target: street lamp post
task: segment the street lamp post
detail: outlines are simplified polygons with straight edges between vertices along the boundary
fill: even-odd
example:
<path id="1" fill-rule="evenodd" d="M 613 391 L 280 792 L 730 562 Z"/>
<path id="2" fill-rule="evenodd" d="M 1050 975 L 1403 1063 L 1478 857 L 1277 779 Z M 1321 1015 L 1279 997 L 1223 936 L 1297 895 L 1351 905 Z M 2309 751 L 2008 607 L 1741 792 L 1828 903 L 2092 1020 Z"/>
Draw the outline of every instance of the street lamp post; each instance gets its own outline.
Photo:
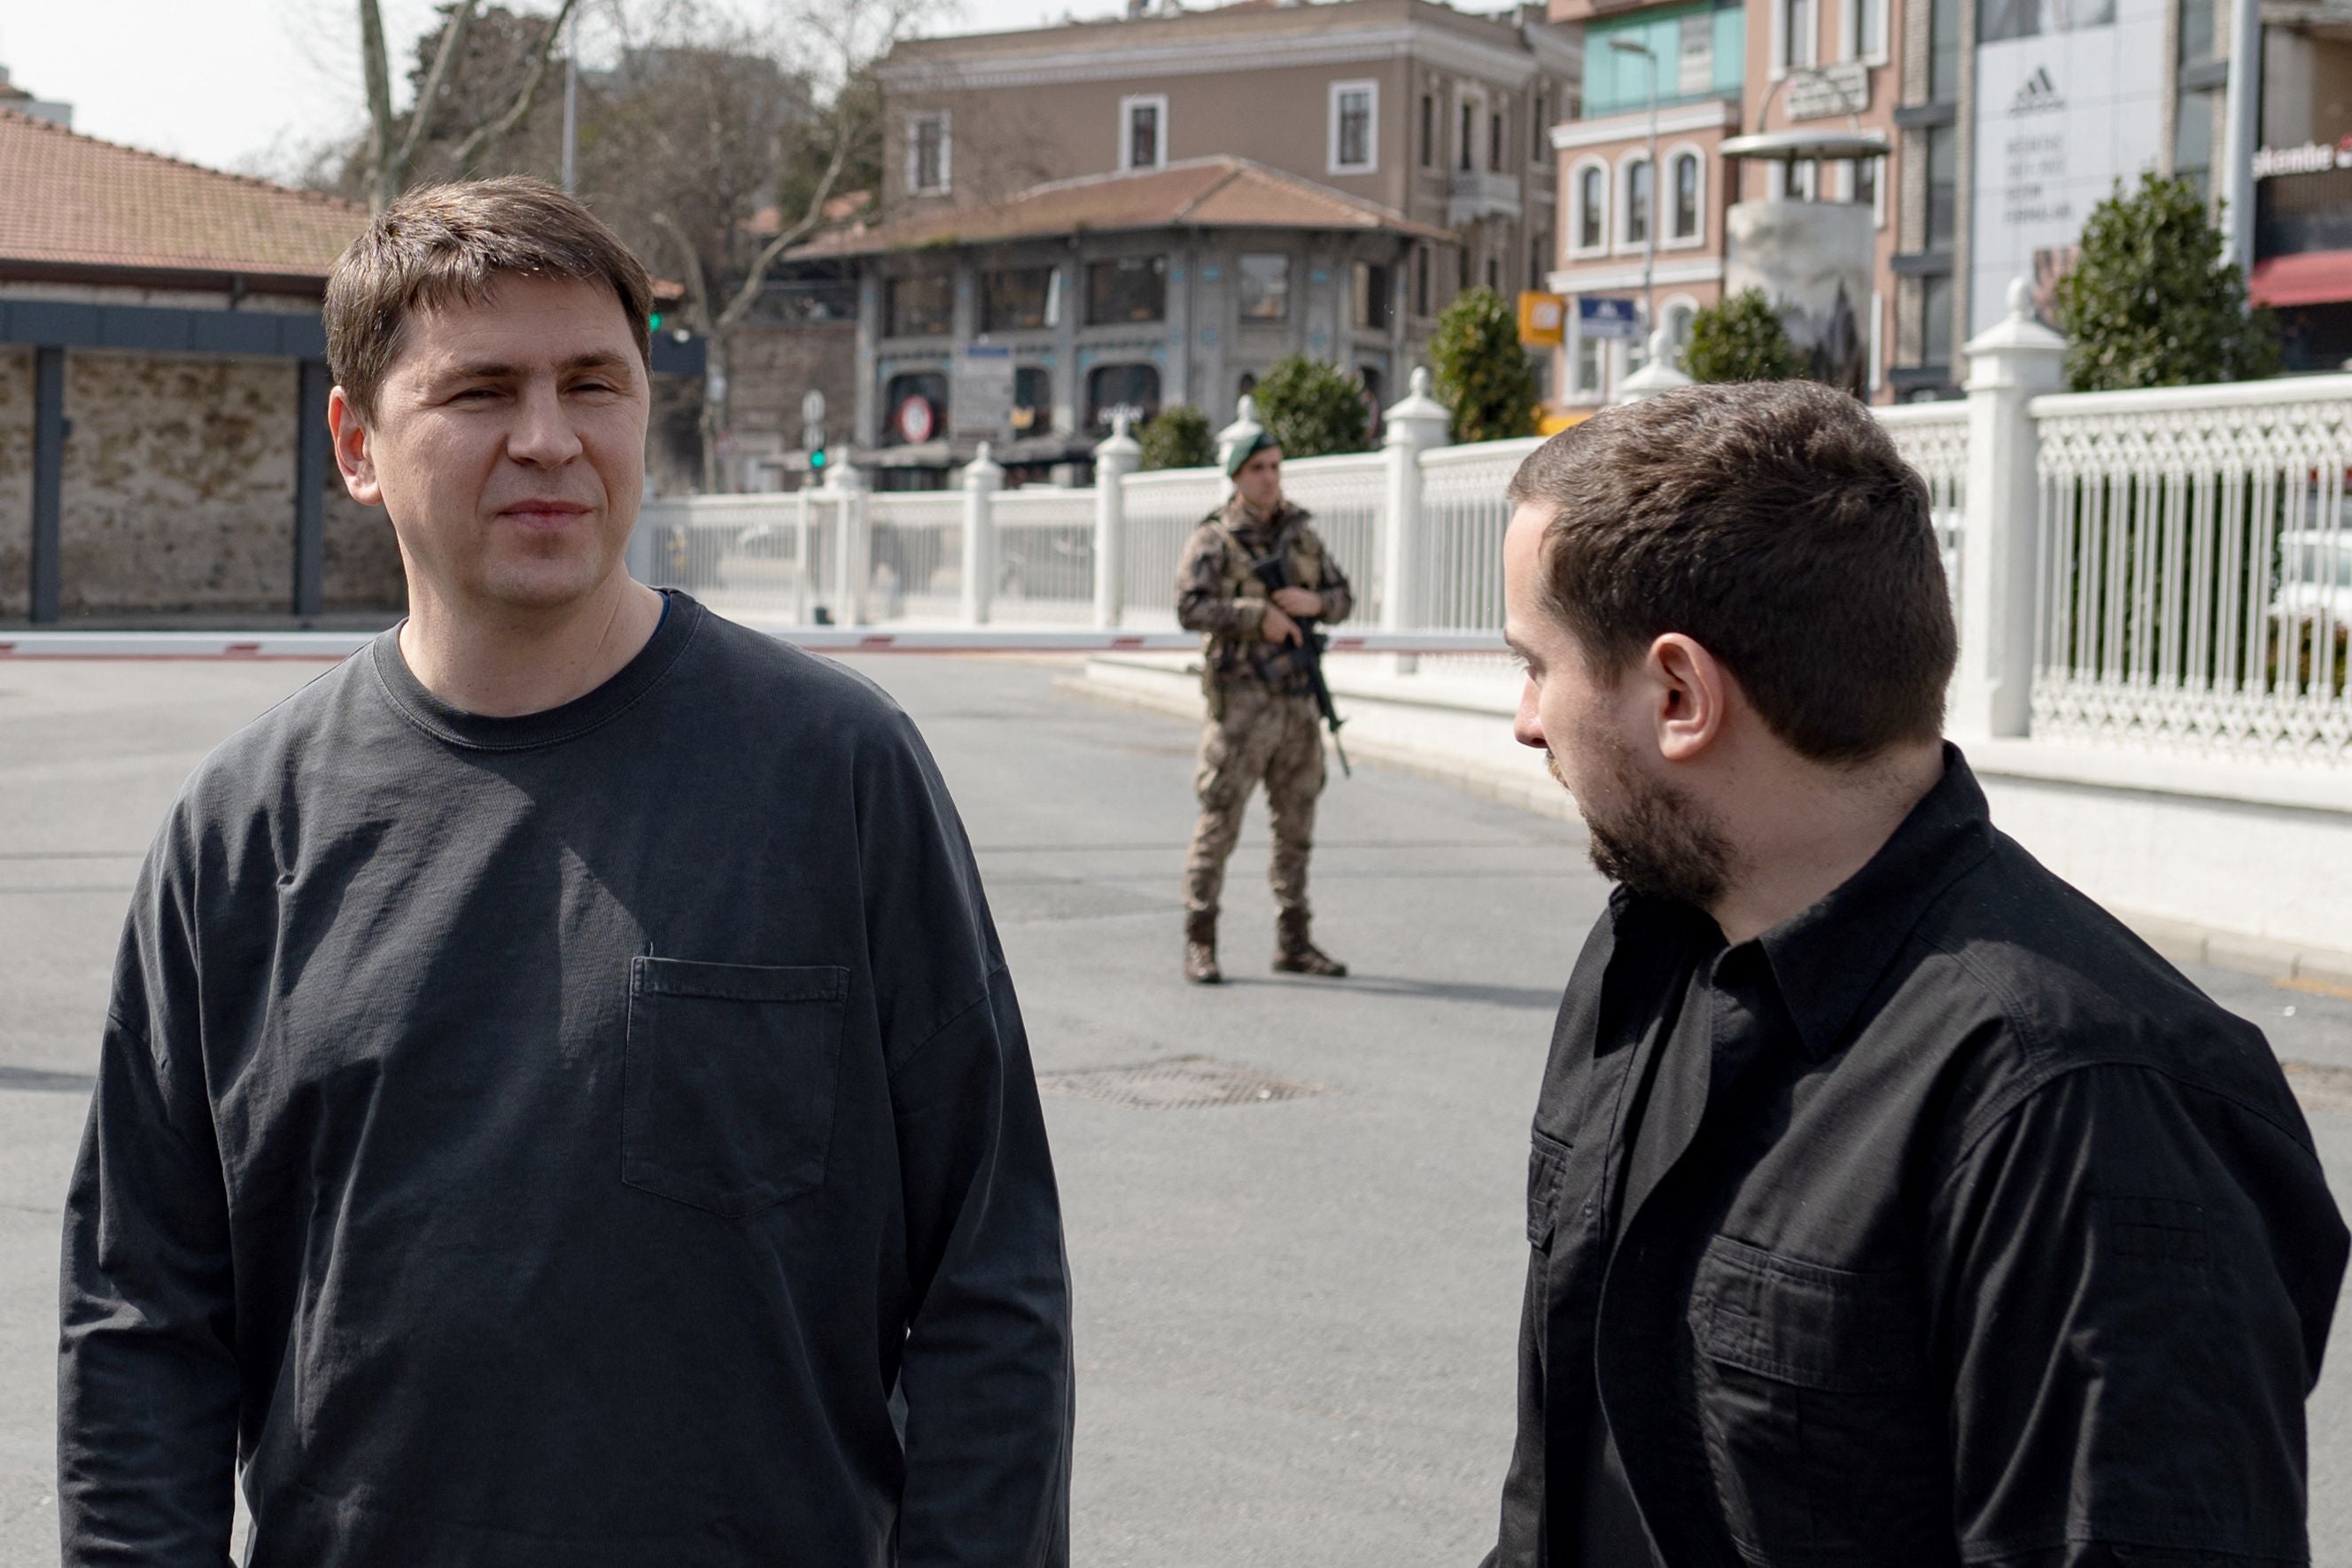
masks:
<path id="1" fill-rule="evenodd" d="M 1609 38 L 1609 47 L 1617 52 L 1639 56 L 1645 60 L 1649 114 L 1646 175 L 1650 184 L 1649 207 L 1644 216 L 1643 342 L 1647 342 L 1654 324 L 1654 272 L 1662 186 L 1656 163 L 1658 153 L 1658 71 L 1655 52 L 1648 46 L 1619 34 Z"/>
<path id="2" fill-rule="evenodd" d="M 578 54 L 579 16 L 576 8 L 571 19 L 570 35 L 566 48 L 567 57 L 562 113 L 562 187 L 567 195 L 575 193 L 576 181 Z"/>

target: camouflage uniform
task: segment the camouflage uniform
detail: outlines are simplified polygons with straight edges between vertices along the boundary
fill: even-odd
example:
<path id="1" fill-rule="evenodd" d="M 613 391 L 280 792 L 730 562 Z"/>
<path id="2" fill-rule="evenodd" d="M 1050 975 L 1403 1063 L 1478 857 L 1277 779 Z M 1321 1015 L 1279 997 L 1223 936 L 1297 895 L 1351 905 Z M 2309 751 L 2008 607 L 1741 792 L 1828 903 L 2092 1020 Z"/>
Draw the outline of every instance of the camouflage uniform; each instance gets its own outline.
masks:
<path id="1" fill-rule="evenodd" d="M 1213 931 L 1227 861 L 1237 839 L 1249 794 L 1262 781 L 1265 786 L 1274 842 L 1269 878 L 1281 916 L 1285 952 L 1306 947 L 1307 868 L 1316 805 L 1326 777 L 1320 723 L 1307 678 L 1290 657 L 1294 646 L 1265 641 L 1259 629 L 1270 593 L 1251 570 L 1251 562 L 1278 551 L 1287 557 L 1291 584 L 1323 595 L 1325 624 L 1344 620 L 1353 606 L 1348 581 L 1309 525 L 1308 514 L 1286 501 L 1269 525 L 1236 495 L 1195 531 L 1184 551 L 1178 574 L 1178 616 L 1183 627 L 1204 634 L 1203 685 L 1208 709 L 1195 783 L 1202 809 L 1190 847 L 1184 886 L 1189 928 Z"/>

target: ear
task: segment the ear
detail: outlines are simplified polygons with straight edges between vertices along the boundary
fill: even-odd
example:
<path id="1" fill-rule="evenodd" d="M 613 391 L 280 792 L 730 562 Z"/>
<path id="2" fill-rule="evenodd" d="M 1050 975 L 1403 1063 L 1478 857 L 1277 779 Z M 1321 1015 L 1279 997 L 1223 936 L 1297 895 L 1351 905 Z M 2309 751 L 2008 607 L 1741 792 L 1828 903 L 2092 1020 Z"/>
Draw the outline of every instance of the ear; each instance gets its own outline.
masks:
<path id="1" fill-rule="evenodd" d="M 1648 650 L 1643 669 L 1654 695 L 1655 736 L 1660 756 L 1670 762 L 1696 761 L 1719 742 L 1725 731 L 1736 686 L 1729 672 L 1705 647 L 1682 633 L 1665 633 L 1655 639 Z"/>
<path id="2" fill-rule="evenodd" d="M 373 458 L 370 434 L 355 405 L 339 384 L 331 390 L 327 413 L 331 444 L 337 464 L 349 495 L 362 506 L 383 505 L 382 490 Z"/>

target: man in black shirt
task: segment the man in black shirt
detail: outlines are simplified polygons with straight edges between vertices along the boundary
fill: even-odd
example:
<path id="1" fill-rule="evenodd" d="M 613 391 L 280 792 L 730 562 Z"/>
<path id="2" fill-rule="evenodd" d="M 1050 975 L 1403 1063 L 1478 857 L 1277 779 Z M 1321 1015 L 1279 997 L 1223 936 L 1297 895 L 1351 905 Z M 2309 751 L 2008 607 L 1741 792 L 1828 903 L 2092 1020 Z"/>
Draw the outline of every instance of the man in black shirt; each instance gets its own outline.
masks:
<path id="1" fill-rule="evenodd" d="M 1924 488 L 1864 408 L 1830 389 L 1796 384 L 1689 389 L 1604 413 L 1532 454 L 1514 479 L 1505 552 L 1508 637 L 1528 668 L 1516 728 L 1579 800 L 1597 866 L 1620 884 L 1570 977 L 1533 1121 L 1518 1436 L 1504 1491 L 1497 1568 L 1997 1563 L 2005 1568 L 2306 1562 L 2304 1401 L 2316 1379 L 2348 1241 L 2297 1106 L 2263 1040 L 1992 827 L 1967 763 L 1938 737 L 1955 637 Z"/>
<path id="2" fill-rule="evenodd" d="M 223 744 L 184 785 L 146 861 L 117 966 L 95 1097 L 66 1213 L 58 1451 L 65 1563 L 218 1568 L 229 1553 L 233 1478 L 241 1467 L 255 1568 L 738 1568 L 748 1563 L 1060 1565 L 1066 1563 L 1072 1368 L 1059 1208 L 1019 1011 L 957 813 L 912 723 L 862 679 L 631 581 L 621 563 L 640 491 L 648 400 L 646 272 L 587 211 L 540 183 L 507 180 L 414 192 L 380 215 L 335 268 L 327 301 L 335 453 L 354 498 L 387 508 L 408 570 L 409 619 Z"/>

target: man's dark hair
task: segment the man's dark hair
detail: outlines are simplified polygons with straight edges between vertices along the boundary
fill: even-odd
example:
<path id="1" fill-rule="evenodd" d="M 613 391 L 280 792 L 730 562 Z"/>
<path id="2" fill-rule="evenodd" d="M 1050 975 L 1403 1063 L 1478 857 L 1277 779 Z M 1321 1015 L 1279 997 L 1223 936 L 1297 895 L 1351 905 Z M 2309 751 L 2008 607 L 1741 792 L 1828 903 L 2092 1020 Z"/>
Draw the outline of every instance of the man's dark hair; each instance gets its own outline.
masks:
<path id="1" fill-rule="evenodd" d="M 576 200 L 540 179 L 511 177 L 421 187 L 404 194 L 374 217 L 335 263 L 329 278 L 323 310 L 330 372 L 363 418 L 373 418 L 377 395 L 400 347 L 408 312 L 459 301 L 480 304 L 501 274 L 551 276 L 607 284 L 628 319 L 641 359 L 650 367 L 651 281 L 645 268 L 617 237 Z"/>
<path id="2" fill-rule="evenodd" d="M 1828 763 L 1862 761 L 1897 742 L 1937 738 L 1958 641 L 1925 485 L 1874 416 L 1849 395 L 1816 383 L 1794 382 L 1693 386 L 1605 411 L 1549 440 L 1521 464 L 1507 493 L 1513 508 L 1529 503 L 1549 513 L 1542 544 L 1547 596 L 1598 677 L 1613 679 L 1664 632 L 1688 635 L 1724 662 L 1773 733 L 1804 756 Z"/>

